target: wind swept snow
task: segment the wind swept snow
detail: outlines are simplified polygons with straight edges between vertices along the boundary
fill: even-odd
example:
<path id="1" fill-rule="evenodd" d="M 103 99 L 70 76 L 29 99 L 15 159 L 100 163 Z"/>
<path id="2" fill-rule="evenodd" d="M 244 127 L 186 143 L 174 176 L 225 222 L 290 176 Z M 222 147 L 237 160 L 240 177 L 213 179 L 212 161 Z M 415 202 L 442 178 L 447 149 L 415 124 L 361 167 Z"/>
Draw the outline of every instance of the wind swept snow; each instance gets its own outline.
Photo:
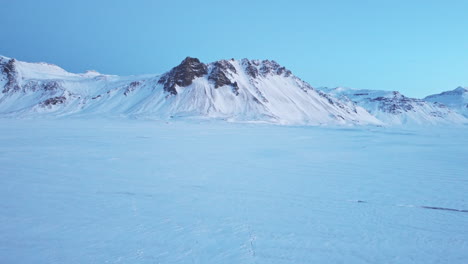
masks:
<path id="1" fill-rule="evenodd" d="M 0 250 L 0 263 L 269 263 L 468 263 L 468 192 L 467 127 L 420 129 L 293 127 L 212 122 L 148 122 L 140 120 L 78 120 L 68 119 L 46 120 L 16 120 L 2 119 L 0 123 Z"/>

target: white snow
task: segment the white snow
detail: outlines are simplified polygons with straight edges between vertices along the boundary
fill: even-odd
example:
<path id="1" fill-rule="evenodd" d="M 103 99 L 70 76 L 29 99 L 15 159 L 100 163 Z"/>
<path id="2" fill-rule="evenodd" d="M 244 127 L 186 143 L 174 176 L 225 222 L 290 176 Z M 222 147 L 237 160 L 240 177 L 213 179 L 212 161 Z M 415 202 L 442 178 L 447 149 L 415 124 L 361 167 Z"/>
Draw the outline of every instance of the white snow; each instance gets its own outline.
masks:
<path id="1" fill-rule="evenodd" d="M 70 73 L 59 67 L 55 65 L 46 63 L 33 63 L 17 61 L 15 63 L 16 68 L 20 74 L 20 79 L 52 79 L 59 78 L 76 77 L 76 74 Z"/>
<path id="2" fill-rule="evenodd" d="M 466 159 L 468 146 L 467 127 L 417 129 L 363 127 L 347 128 L 302 127 L 212 122 L 159 122 L 138 120 L 0 119 L 0 263 L 269 263 L 468 263 L 468 211 L 468 163 Z"/>

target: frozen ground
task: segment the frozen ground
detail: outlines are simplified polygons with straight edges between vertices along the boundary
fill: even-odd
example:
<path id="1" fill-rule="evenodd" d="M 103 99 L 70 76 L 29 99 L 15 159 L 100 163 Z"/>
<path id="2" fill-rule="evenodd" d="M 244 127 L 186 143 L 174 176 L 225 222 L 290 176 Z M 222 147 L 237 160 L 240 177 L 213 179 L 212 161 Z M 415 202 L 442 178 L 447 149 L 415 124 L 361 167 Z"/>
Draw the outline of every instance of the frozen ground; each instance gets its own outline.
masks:
<path id="1" fill-rule="evenodd" d="M 267 125 L 205 123 L 89 120 L 2 120 L 0 128 L 0 263 L 300 263 L 468 263 L 468 210 L 468 177 L 468 127 L 414 129 L 286 127 Z"/>

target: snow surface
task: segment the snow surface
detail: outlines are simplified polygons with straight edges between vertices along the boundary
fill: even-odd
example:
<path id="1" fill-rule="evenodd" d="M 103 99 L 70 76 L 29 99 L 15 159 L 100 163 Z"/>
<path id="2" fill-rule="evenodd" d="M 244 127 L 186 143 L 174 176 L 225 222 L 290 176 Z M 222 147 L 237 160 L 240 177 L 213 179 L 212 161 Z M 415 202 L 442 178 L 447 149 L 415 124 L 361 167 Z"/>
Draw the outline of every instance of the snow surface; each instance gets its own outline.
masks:
<path id="1" fill-rule="evenodd" d="M 0 119 L 0 263 L 284 263 L 468 263 L 468 161 L 468 127 L 417 129 L 362 127 L 356 128 L 332 128 L 208 122 L 150 122 L 139 120 L 98 120 L 46 119 L 18 120 Z"/>

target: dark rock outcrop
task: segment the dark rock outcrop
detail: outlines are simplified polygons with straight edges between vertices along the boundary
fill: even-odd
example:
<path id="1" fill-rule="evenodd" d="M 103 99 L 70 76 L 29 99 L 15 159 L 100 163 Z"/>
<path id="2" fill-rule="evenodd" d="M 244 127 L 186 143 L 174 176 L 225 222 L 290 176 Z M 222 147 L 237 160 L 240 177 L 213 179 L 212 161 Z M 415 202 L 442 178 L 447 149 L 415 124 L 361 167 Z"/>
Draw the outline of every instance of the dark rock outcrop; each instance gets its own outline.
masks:
<path id="1" fill-rule="evenodd" d="M 240 93 L 238 92 L 239 88 L 237 82 L 233 82 L 226 76 L 237 73 L 237 72 L 235 68 L 229 61 L 224 60 L 220 61 L 219 61 L 212 64 L 213 67 L 208 78 L 210 81 L 214 82 L 215 86 L 215 89 L 224 86 L 231 86 L 232 88 L 233 93 L 237 95 Z"/>
<path id="2" fill-rule="evenodd" d="M 12 91 L 17 91 L 21 89 L 16 80 L 17 74 L 15 67 L 15 63 L 16 61 L 15 59 L 11 59 L 7 61 L 5 60 L 1 60 L 0 63 L 1 70 L 4 75 L 5 73 L 6 79 L 7 77 L 7 82 L 4 87 L 4 88 L 1 93 L 6 93 Z"/>
<path id="3" fill-rule="evenodd" d="M 126 96 L 138 88 L 142 83 L 143 82 L 138 81 L 134 81 L 129 84 L 128 84 L 124 93 L 125 97 Z"/>
<path id="4" fill-rule="evenodd" d="M 410 111 L 414 109 L 413 105 L 411 104 L 415 103 L 420 104 L 423 102 L 422 100 L 409 98 L 403 95 L 398 92 L 394 91 L 393 93 L 393 97 L 375 97 L 377 98 L 370 99 L 370 101 L 375 102 L 379 102 L 379 109 L 383 111 L 384 112 L 388 112 L 394 114 L 399 114 L 401 113 Z"/>
<path id="5" fill-rule="evenodd" d="M 45 89 L 43 90 L 49 91 L 53 91 L 57 90 L 61 88 L 60 83 L 56 81 L 48 81 L 50 82 L 46 82 L 43 87 Z"/>
<path id="6" fill-rule="evenodd" d="M 260 73 L 264 76 L 270 73 L 276 72 L 280 65 L 274 61 L 267 60 L 263 60 L 262 62 L 262 66 L 260 68 Z"/>
<path id="7" fill-rule="evenodd" d="M 253 78 L 256 78 L 258 75 L 258 70 L 256 66 L 249 60 L 247 59 L 243 59 L 242 61 L 242 65 L 243 65 L 247 74 L 248 75 Z"/>
<path id="8" fill-rule="evenodd" d="M 262 62 L 262 66 L 260 67 L 260 71 L 263 76 L 265 76 L 269 74 L 283 75 L 284 73 L 285 77 L 289 77 L 291 75 L 291 71 L 287 70 L 286 68 L 279 65 L 276 61 L 272 60 L 273 61 L 267 60 L 263 60 Z"/>
<path id="9" fill-rule="evenodd" d="M 162 76 L 158 82 L 159 84 L 163 84 L 165 91 L 175 95 L 177 94 L 176 86 L 183 87 L 189 86 L 195 78 L 205 76 L 208 72 L 207 66 L 199 61 L 199 59 L 195 58 L 188 57 L 182 61 L 181 64 L 174 68 L 170 71 Z"/>
<path id="10" fill-rule="evenodd" d="M 237 95 L 239 94 L 239 86 L 237 82 L 233 82 L 231 77 L 238 72 L 231 62 L 226 60 L 222 60 L 209 64 L 208 66 L 202 63 L 196 58 L 188 57 L 182 61 L 181 64 L 174 68 L 159 79 L 158 83 L 163 85 L 165 91 L 173 95 L 177 95 L 177 91 L 176 87 L 185 87 L 191 85 L 194 79 L 200 77 L 207 75 L 208 80 L 214 83 L 215 90 L 216 89 L 223 86 L 231 86 L 233 92 Z M 266 60 L 261 61 L 257 60 L 242 59 L 241 63 L 244 68 L 247 75 L 254 79 L 260 76 L 275 75 L 279 75 L 287 77 L 292 76 L 291 72 L 274 61 Z"/>
<path id="11" fill-rule="evenodd" d="M 276 72 L 279 75 L 283 75 L 283 73 L 285 77 L 288 77 L 292 75 L 292 72 L 284 67 L 279 67 L 281 68 L 278 68 Z"/>
<path id="12" fill-rule="evenodd" d="M 66 101 L 66 97 L 62 96 L 58 96 L 56 97 L 50 98 L 46 100 L 41 103 L 42 106 L 49 106 L 53 105 L 62 104 Z"/>
<path id="13" fill-rule="evenodd" d="M 235 83 L 231 83 L 233 84 L 231 85 L 233 93 L 237 96 L 239 95 L 239 87 L 237 83 L 238 82 L 233 82 Z"/>
<path id="14" fill-rule="evenodd" d="M 243 59 L 241 63 L 244 67 L 247 74 L 248 75 L 253 78 L 257 78 L 258 75 L 266 76 L 270 74 L 275 75 L 282 75 L 286 77 L 288 77 L 292 75 L 291 71 L 282 66 L 279 65 L 276 61 L 272 60 L 273 61 L 267 60 L 260 61 L 258 60 L 253 60 Z"/>
<path id="15" fill-rule="evenodd" d="M 219 62 L 215 62 L 213 65 L 213 69 L 208 77 L 209 80 L 214 82 L 215 86 L 215 88 L 218 88 L 225 85 L 230 85 L 231 83 L 230 79 L 226 76 L 226 73 L 227 67 Z"/>
<path id="16" fill-rule="evenodd" d="M 22 91 L 26 92 L 29 91 L 35 92 L 36 91 L 41 91 L 52 92 L 64 89 L 61 86 L 60 81 L 47 81 L 31 80 L 22 85 Z"/>

